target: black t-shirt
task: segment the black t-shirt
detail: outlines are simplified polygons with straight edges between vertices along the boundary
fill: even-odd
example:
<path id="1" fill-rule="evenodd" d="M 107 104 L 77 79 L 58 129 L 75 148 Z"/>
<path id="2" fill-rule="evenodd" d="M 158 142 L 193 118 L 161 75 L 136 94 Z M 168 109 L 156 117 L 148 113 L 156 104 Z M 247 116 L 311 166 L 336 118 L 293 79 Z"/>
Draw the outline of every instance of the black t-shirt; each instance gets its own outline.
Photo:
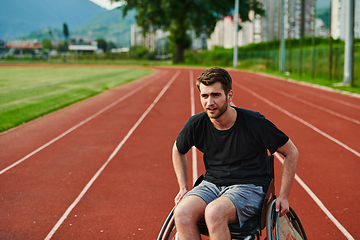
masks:
<path id="1" fill-rule="evenodd" d="M 253 184 L 261 186 L 265 188 L 269 185 L 270 175 L 267 164 L 268 154 L 268 150 L 272 154 L 287 142 L 289 138 L 272 123 L 259 113 L 253 111 L 234 107 L 237 111 L 237 118 L 233 126 L 227 130 L 218 130 L 213 125 L 205 112 L 202 112 L 191 117 L 186 123 L 176 139 L 176 144 L 180 153 L 186 154 L 193 145 L 204 154 L 203 158 L 206 170 L 205 179 L 206 180 L 218 185 L 225 186 L 236 184 Z"/>

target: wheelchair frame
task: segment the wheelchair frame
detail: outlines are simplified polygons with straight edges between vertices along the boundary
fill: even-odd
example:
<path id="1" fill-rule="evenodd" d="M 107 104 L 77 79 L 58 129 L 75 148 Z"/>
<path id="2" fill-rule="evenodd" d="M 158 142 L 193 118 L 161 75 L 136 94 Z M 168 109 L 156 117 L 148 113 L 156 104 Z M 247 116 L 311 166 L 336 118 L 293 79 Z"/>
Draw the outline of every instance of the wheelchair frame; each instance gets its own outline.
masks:
<path id="1" fill-rule="evenodd" d="M 269 185 L 264 201 L 261 213 L 250 218 L 249 218 L 239 230 L 235 230 L 230 227 L 230 230 L 232 239 L 252 240 L 256 238 L 259 240 L 263 229 L 266 228 L 266 240 L 278 240 L 280 235 L 279 230 L 279 213 L 277 213 L 275 209 L 276 201 L 274 179 L 274 155 L 269 155 L 268 170 L 272 179 Z M 173 214 L 176 207 L 176 205 L 167 217 L 159 234 L 157 240 L 177 240 L 178 238 Z M 307 238 L 303 227 L 299 219 L 294 210 L 290 206 L 290 212 L 285 216 L 299 235 L 300 235 L 302 240 L 307 240 Z M 208 236 L 207 228 L 205 223 L 199 223 L 199 230 L 202 235 Z M 197 186 L 202 181 L 203 175 L 201 175 L 193 186 Z M 291 238 L 295 240 L 297 238 Z"/>

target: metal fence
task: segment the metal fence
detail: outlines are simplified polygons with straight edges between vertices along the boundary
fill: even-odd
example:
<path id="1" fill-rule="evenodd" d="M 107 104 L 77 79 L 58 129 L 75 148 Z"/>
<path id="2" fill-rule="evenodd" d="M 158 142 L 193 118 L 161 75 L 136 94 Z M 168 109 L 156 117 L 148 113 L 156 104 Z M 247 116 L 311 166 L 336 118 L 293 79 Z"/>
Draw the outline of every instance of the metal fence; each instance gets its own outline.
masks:
<path id="1" fill-rule="evenodd" d="M 309 48 L 286 50 L 285 65 L 285 72 L 300 74 L 300 76 L 305 75 L 315 78 L 328 78 L 329 80 L 340 81 L 343 79 L 344 60 L 344 46 L 335 46 L 330 52 L 330 48 L 322 47 Z M 268 70 L 279 71 L 279 49 L 274 50 L 245 52 L 238 52 L 239 67 L 260 70 Z M 360 86 L 360 71 L 356 71 L 360 68 L 360 46 L 354 46 L 354 83 Z"/>

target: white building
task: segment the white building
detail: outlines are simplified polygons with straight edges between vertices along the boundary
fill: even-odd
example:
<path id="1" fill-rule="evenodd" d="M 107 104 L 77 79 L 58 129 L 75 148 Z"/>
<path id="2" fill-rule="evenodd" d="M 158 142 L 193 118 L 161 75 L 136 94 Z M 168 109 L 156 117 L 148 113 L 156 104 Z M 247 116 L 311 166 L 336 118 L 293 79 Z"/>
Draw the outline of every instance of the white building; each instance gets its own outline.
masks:
<path id="1" fill-rule="evenodd" d="M 354 21 L 354 38 L 360 38 L 360 0 L 355 0 Z"/>
<path id="2" fill-rule="evenodd" d="M 224 46 L 224 20 L 219 20 L 216 24 L 215 28 L 209 39 L 207 39 L 207 46 L 209 50 L 212 49 L 214 49 L 215 46 Z"/>
<path id="3" fill-rule="evenodd" d="M 238 46 L 244 46 L 253 43 L 263 42 L 281 38 L 282 8 L 282 0 L 258 0 L 263 2 L 263 6 L 266 11 L 266 16 L 255 15 L 252 11 L 248 14 L 251 21 L 243 22 L 239 18 L 239 23 L 242 27 L 238 34 Z M 206 41 L 208 49 L 212 49 L 216 46 L 227 48 L 233 48 L 235 39 L 234 30 L 234 22 L 232 16 L 227 16 L 217 22 L 214 31 Z M 297 39 L 301 37 L 301 10 L 302 0 L 284 0 L 285 15 L 284 26 L 284 39 L 293 38 Z M 324 22 L 320 19 L 315 19 L 315 8 L 316 0 L 304 0 L 304 24 L 304 36 L 311 36 L 315 33 L 316 37 L 328 37 L 328 31 L 325 26 Z M 345 23 L 344 4 L 349 0 L 332 0 L 332 14 L 331 12 L 332 22 L 331 26 L 333 38 L 344 38 L 344 21 Z M 135 25 L 131 28 L 131 45 L 140 45 L 151 46 L 155 46 L 152 41 L 157 42 L 165 37 L 158 37 L 157 31 L 154 37 L 150 36 L 147 44 L 140 31 L 142 30 Z M 355 17 L 354 38 L 360 38 L 360 0 L 355 0 Z M 194 39 L 192 49 L 196 49 L 203 48 L 205 44 L 205 37 L 195 38 L 195 34 L 189 31 L 190 36 Z"/>
<path id="4" fill-rule="evenodd" d="M 156 51 L 158 55 L 164 55 L 168 43 L 167 37 L 171 34 L 167 31 L 165 33 L 162 29 L 158 29 L 154 32 L 147 33 L 145 39 L 142 33 L 142 28 L 135 23 L 131 27 L 131 46 L 139 45 L 140 46 L 145 46 L 148 50 L 152 51 Z M 195 31 L 190 30 L 186 33 L 192 38 L 192 44 L 191 49 L 195 50 L 202 49 L 206 48 L 207 43 L 206 42 L 207 38 L 205 34 L 203 34 L 199 37 L 196 37 Z"/>
<path id="5" fill-rule="evenodd" d="M 156 47 L 155 40 L 155 33 L 153 32 L 147 33 L 145 39 L 143 36 L 142 32 L 142 28 L 136 25 L 138 24 L 134 23 L 131 27 L 131 46 L 139 45 L 140 46 L 144 46 L 150 51 L 155 51 L 155 45 Z"/>
<path id="6" fill-rule="evenodd" d="M 315 18 L 315 30 L 316 28 L 315 35 L 316 37 L 320 37 L 324 38 L 329 37 L 329 33 L 328 30 L 325 25 L 322 19 L 317 18 L 316 20 Z"/>
<path id="7" fill-rule="evenodd" d="M 213 32 L 210 37 L 207 41 L 207 45 L 208 49 L 214 49 L 215 46 L 223 47 L 229 49 L 234 47 L 235 36 L 234 31 L 235 33 L 235 27 L 233 19 L 231 16 L 227 16 L 220 20 L 218 21 L 215 27 Z M 239 34 L 238 37 L 238 43 L 241 42 L 242 38 L 241 34 Z"/>
<path id="8" fill-rule="evenodd" d="M 213 32 L 210 37 L 207 41 L 207 47 L 209 50 L 214 49 L 215 46 L 223 47 L 227 49 L 233 48 L 235 44 L 235 25 L 232 16 L 227 16 L 218 21 Z M 251 43 L 252 39 L 252 34 L 248 33 L 253 31 L 252 27 L 253 25 L 248 22 L 242 23 L 240 18 L 238 23 L 242 25 L 242 29 L 238 31 L 238 46 L 242 46 Z"/>
<path id="9" fill-rule="evenodd" d="M 340 0 L 332 0 L 331 11 L 331 34 L 334 39 L 336 39 L 340 38 Z"/>
<path id="10" fill-rule="evenodd" d="M 255 15 L 253 11 L 250 11 L 249 16 L 250 21 L 244 22 L 239 21 L 242 28 L 238 34 L 238 46 L 243 46 L 253 43 L 257 43 L 281 38 L 281 26 L 282 16 L 281 11 L 282 7 L 281 5 L 282 1 L 278 0 L 263 0 L 263 6 L 266 10 L 266 16 L 262 17 L 258 15 Z M 226 48 L 234 48 L 234 25 L 232 17 L 228 16 L 223 19 L 218 21 L 214 31 L 208 41 L 208 49 L 212 49 L 216 46 L 220 46 Z M 285 11 L 284 34 L 285 38 L 300 38 L 301 34 L 301 0 L 285 0 Z M 304 24 L 304 34 L 309 36 L 313 35 L 315 11 L 315 0 L 305 0 L 304 5 L 305 9 Z M 322 21 L 319 19 L 316 24 L 317 30 L 316 32 L 317 36 L 326 36 L 327 32 Z"/>
<path id="11" fill-rule="evenodd" d="M 234 22 L 231 16 L 228 16 L 224 18 L 223 22 L 223 47 L 228 49 L 234 47 L 235 36 L 234 31 L 235 27 Z"/>
<path id="12" fill-rule="evenodd" d="M 262 20 L 261 16 L 257 15 L 255 15 L 253 21 L 253 42 L 256 43 L 262 42 L 264 40 L 262 36 Z"/>
<path id="13" fill-rule="evenodd" d="M 192 40 L 192 44 L 191 48 L 192 50 L 205 49 L 207 48 L 207 37 L 205 33 L 201 34 L 198 38 L 196 35 L 195 31 L 191 30 L 187 32 L 191 38 Z"/>
<path id="14" fill-rule="evenodd" d="M 266 16 L 261 17 L 261 37 L 262 41 L 267 41 L 281 38 L 281 34 L 282 12 L 282 0 L 260 0 L 263 4 L 263 8 L 266 9 Z M 300 38 L 301 34 L 301 4 L 302 0 L 285 0 L 284 3 L 285 16 L 284 29 L 284 36 L 287 40 L 287 38 Z M 314 26 L 313 22 L 315 15 L 315 0 L 304 0 L 304 36 L 310 36 L 313 34 L 313 30 Z"/>
<path id="15" fill-rule="evenodd" d="M 69 44 L 69 50 L 75 51 L 79 53 L 82 52 L 103 53 L 102 52 L 102 50 L 99 51 L 98 47 L 98 43 L 96 41 L 92 41 L 87 39 L 79 38 L 75 38 L 71 40 Z"/>
<path id="16" fill-rule="evenodd" d="M 343 40 L 345 39 L 345 26 L 346 16 L 347 18 L 345 11 L 347 2 L 349 2 L 346 0 L 332 0 L 331 22 L 331 34 L 334 39 L 338 39 L 339 38 Z M 360 0 L 355 0 L 354 19 L 354 38 L 360 38 Z"/>
<path id="17" fill-rule="evenodd" d="M 85 52 L 83 51 L 96 52 L 98 50 L 98 46 L 96 41 L 92 42 L 88 44 L 75 44 L 77 45 L 70 44 L 69 46 L 69 50 L 77 51 L 81 51 Z"/>

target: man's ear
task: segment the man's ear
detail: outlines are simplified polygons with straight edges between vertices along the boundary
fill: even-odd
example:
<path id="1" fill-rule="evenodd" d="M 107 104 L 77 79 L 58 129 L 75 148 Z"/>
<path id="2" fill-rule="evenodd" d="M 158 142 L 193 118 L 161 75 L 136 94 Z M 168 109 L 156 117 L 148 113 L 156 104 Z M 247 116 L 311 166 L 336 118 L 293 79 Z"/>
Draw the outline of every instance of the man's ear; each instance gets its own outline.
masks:
<path id="1" fill-rule="evenodd" d="M 233 96 L 234 95 L 233 90 L 230 90 L 228 94 L 228 101 L 229 103 L 232 102 Z"/>

